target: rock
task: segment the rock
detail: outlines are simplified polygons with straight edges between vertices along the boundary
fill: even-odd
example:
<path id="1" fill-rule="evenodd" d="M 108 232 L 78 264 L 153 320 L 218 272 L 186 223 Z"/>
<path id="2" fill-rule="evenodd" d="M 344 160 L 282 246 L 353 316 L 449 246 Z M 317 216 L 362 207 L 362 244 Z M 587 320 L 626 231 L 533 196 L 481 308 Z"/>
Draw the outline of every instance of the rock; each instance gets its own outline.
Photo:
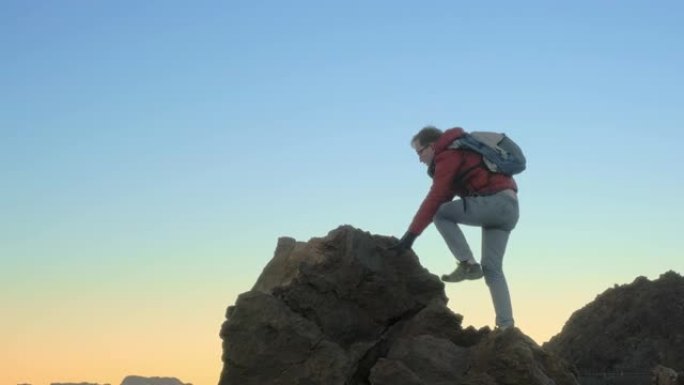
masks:
<path id="1" fill-rule="evenodd" d="M 349 226 L 341 226 L 324 237 L 298 242 L 290 238 L 280 238 L 275 253 L 251 290 L 240 295 L 234 305 L 229 307 L 220 334 L 223 341 L 223 367 L 219 385 L 305 384 L 338 385 L 444 385 L 467 381 L 471 385 L 509 383 L 496 381 L 521 378 L 528 380 L 525 385 L 547 384 L 550 379 L 561 385 L 574 385 L 572 373 L 554 356 L 546 354 L 519 330 L 505 339 L 486 328 L 461 327 L 462 317 L 448 309 L 443 283 L 421 266 L 413 251 L 399 255 L 386 249 L 397 239 L 367 233 Z M 526 361 L 500 370 L 500 365 L 515 359 Z M 528 369 L 531 373 L 508 373 L 507 370 L 520 372 Z"/>
<path id="2" fill-rule="evenodd" d="M 447 339 L 456 345 L 468 347 L 475 344 L 491 331 L 488 326 L 478 330 L 471 326 L 462 330 L 462 316 L 454 313 L 443 304 L 439 303 L 435 303 L 427 306 L 418 313 L 407 322 L 402 331 L 402 335 L 407 336 L 431 335 L 440 338 Z"/>
<path id="3" fill-rule="evenodd" d="M 559 355 L 574 365 L 580 373 L 625 372 L 640 372 L 647 373 L 659 364 L 679 370 L 684 369 L 684 296 L 684 278 L 671 270 L 652 282 L 644 277 L 638 277 L 630 284 L 614 287 L 597 296 L 595 300 L 573 314 L 564 326 L 561 332 L 544 345 L 544 348 Z"/>
<path id="4" fill-rule="evenodd" d="M 472 347 L 470 361 L 471 370 L 476 375 L 468 383 L 479 383 L 475 380 L 485 374 L 494 380 L 496 384 L 541 384 L 568 385 L 577 383 L 575 376 L 572 372 L 570 365 L 566 362 L 545 351 L 530 338 L 522 333 L 518 328 L 510 328 L 503 330 L 496 330 L 488 335 L 478 344 Z"/>
<path id="5" fill-rule="evenodd" d="M 418 376 L 399 361 L 380 358 L 371 370 L 370 377 L 371 384 L 376 385 L 425 385 Z"/>
<path id="6" fill-rule="evenodd" d="M 305 377 L 319 384 L 334 384 L 341 383 L 352 366 L 343 349 L 325 338 L 319 327 L 313 322 L 291 310 L 286 304 L 274 296 L 257 291 L 250 291 L 239 296 L 235 306 L 229 310 L 228 317 L 230 321 L 225 323 L 221 334 L 229 337 L 224 346 L 223 360 L 226 366 L 220 382 L 230 384 L 270 384 L 275 379 L 284 384 L 288 383 L 295 384 Z"/>
<path id="7" fill-rule="evenodd" d="M 445 385 L 460 381 L 467 370 L 469 352 L 467 348 L 458 346 L 447 340 L 429 335 L 422 335 L 414 337 L 401 338 L 394 342 L 387 356 L 388 359 L 400 362 L 412 372 L 426 384 Z"/>

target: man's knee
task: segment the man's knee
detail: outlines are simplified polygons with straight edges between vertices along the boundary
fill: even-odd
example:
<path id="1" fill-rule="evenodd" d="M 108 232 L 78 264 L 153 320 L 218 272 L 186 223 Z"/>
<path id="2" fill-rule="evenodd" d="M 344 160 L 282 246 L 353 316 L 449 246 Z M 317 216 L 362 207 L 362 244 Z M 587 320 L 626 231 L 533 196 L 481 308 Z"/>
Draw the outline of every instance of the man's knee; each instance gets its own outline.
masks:
<path id="1" fill-rule="evenodd" d="M 433 221 L 449 220 L 454 221 L 457 219 L 458 214 L 457 207 L 453 205 L 460 204 L 459 201 L 450 201 L 444 203 L 440 205 L 433 218 Z"/>
<path id="2" fill-rule="evenodd" d="M 491 261 L 483 260 L 481 264 L 485 277 L 490 277 L 488 278 L 492 279 L 500 277 L 503 277 L 502 264 L 492 263 Z"/>
<path id="3" fill-rule="evenodd" d="M 433 217 L 433 222 L 436 223 L 437 223 L 444 219 L 445 213 L 445 207 L 446 203 L 443 203 L 438 209 Z"/>

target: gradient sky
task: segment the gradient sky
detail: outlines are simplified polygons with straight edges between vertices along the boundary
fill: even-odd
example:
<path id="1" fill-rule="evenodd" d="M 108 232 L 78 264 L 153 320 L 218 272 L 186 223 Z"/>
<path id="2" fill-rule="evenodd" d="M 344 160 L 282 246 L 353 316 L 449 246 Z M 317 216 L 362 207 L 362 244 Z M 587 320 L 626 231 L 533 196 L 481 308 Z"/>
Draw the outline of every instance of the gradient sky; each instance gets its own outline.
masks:
<path id="1" fill-rule="evenodd" d="M 681 237 L 684 123 L 684 4 L 680 1 L 422 1 L 344 1 L 65 1 L 1 0 L 0 5 L 0 339 L 0 384 L 96 381 L 118 385 L 125 375 L 174 376 L 197 385 L 216 384 L 221 367 L 219 331 L 226 307 L 251 286 L 270 258 L 280 235 L 307 241 L 346 223 L 376 234 L 401 236 L 431 184 L 408 141 L 425 124 L 507 132 L 526 150 L 529 170 L 519 176 L 521 219 L 511 238 L 505 264 L 518 326 L 540 344 L 559 332 L 570 315 L 608 287 L 633 281 L 639 274 L 653 279 L 669 269 L 684 273 Z M 447 286 L 451 308 L 477 327 L 493 324 L 494 314 L 483 280 Z M 432 225 L 413 246 L 424 266 L 437 275 L 450 271 L 455 263 Z M 466 233 L 479 254 L 479 232 L 471 228 Z"/>

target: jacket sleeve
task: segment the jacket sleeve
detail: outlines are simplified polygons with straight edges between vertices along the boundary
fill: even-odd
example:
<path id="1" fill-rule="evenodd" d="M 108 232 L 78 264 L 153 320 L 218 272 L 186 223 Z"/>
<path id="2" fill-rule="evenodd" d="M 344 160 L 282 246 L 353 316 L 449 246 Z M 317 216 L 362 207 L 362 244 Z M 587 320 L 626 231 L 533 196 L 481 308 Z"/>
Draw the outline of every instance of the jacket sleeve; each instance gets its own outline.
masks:
<path id="1" fill-rule="evenodd" d="M 452 186 L 453 180 L 458 167 L 449 167 L 449 165 L 458 165 L 460 162 L 460 156 L 454 152 L 448 151 L 438 155 L 435 161 L 435 171 L 432 185 L 414 217 L 409 227 L 409 232 L 419 236 L 432 221 L 434 216 L 441 205 L 442 204 L 449 201 L 454 197 L 455 193 Z"/>

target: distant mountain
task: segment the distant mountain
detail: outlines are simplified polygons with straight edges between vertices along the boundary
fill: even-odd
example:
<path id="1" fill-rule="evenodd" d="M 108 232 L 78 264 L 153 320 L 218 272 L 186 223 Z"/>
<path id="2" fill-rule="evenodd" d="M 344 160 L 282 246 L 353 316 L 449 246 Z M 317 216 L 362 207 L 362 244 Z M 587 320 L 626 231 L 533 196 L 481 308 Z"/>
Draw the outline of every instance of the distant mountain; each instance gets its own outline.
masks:
<path id="1" fill-rule="evenodd" d="M 51 385 L 101 385 L 97 383 L 80 382 L 82 383 L 51 383 Z M 31 385 L 29 384 L 18 384 L 21 385 Z M 102 384 L 105 385 L 111 385 L 109 384 Z"/>
<path id="2" fill-rule="evenodd" d="M 650 371 L 657 365 L 662 365 L 678 371 L 684 370 L 684 277 L 673 271 L 668 271 L 655 280 L 651 281 L 644 277 L 638 277 L 630 284 L 614 287 L 597 296 L 595 300 L 573 314 L 566 323 L 561 332 L 544 345 L 544 349 L 563 357 L 577 368 L 580 373 L 629 371 L 636 372 Z"/>
<path id="3" fill-rule="evenodd" d="M 193 385 L 189 383 L 184 383 L 178 379 L 173 377 L 147 377 L 137 376 L 132 375 L 124 378 L 124 379 L 121 385 Z"/>

